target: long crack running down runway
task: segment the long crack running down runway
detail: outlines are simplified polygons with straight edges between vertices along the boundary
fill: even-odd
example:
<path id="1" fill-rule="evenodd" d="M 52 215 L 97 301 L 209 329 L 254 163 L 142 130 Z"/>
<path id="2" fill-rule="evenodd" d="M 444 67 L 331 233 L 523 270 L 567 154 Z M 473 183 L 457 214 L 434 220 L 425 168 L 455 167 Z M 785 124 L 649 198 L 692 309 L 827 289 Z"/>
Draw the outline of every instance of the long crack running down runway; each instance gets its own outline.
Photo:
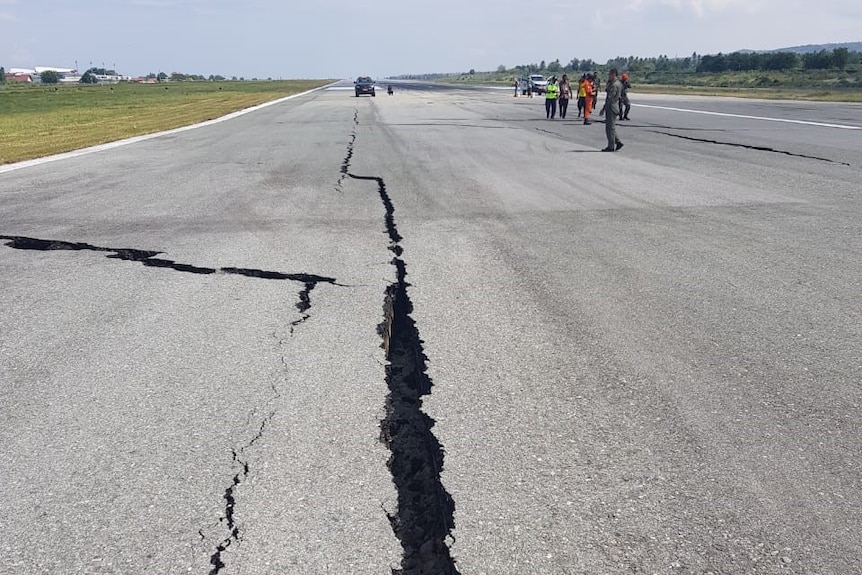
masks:
<path id="1" fill-rule="evenodd" d="M 349 169 L 356 139 L 355 129 L 342 167 L 344 173 L 354 180 L 374 182 L 385 211 L 385 227 L 389 240 L 388 248 L 395 256 L 390 262 L 396 272 L 396 281 L 386 288 L 383 307 L 384 320 L 378 327 L 387 359 L 386 378 L 389 391 L 386 401 L 386 415 L 381 422 L 380 440 L 392 451 L 388 464 L 397 492 L 398 506 L 397 513 L 388 515 L 390 524 L 403 549 L 401 569 L 393 569 L 393 575 L 459 575 L 447 543 L 454 528 L 454 501 L 440 481 L 444 460 L 443 448 L 432 432 L 435 421 L 422 411 L 422 397 L 431 394 L 433 383 L 427 374 L 426 360 L 418 327 L 411 316 L 413 306 L 408 293 L 407 272 L 401 245 L 402 238 L 395 223 L 394 206 L 382 177 L 354 175 Z"/>

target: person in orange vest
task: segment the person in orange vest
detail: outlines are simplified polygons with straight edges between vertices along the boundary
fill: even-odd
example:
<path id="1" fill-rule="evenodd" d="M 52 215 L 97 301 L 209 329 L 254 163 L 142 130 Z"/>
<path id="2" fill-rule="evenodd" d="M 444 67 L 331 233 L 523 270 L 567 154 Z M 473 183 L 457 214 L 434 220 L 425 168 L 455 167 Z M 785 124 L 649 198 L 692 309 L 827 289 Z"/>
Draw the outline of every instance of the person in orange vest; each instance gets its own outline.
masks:
<path id="1" fill-rule="evenodd" d="M 583 113 L 585 108 L 586 92 L 586 74 L 584 73 L 581 77 L 578 83 L 577 101 L 578 111 L 578 117 L 580 118 Z"/>
<path id="2" fill-rule="evenodd" d="M 588 74 L 586 80 L 586 90 L 584 116 L 584 125 L 591 125 L 590 116 L 594 106 L 594 101 L 596 94 L 596 88 L 594 82 L 594 77 L 592 74 Z"/>

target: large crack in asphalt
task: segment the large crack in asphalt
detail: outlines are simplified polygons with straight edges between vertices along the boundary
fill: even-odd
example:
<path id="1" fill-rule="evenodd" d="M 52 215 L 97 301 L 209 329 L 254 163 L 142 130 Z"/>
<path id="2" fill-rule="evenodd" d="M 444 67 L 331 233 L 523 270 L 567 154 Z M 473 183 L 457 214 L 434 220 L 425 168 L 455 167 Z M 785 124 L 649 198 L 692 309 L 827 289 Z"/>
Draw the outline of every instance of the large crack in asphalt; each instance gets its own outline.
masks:
<path id="1" fill-rule="evenodd" d="M 91 244 L 41 239 L 19 236 L 0 235 L 0 240 L 6 241 L 6 246 L 16 249 L 46 251 L 59 250 L 107 252 L 109 258 L 138 262 L 144 265 L 197 274 L 232 274 L 268 280 L 286 280 L 303 283 L 303 288 L 299 293 L 299 301 L 295 304 L 300 313 L 300 318 L 291 323 L 290 334 L 294 333 L 294 328 L 308 319 L 311 306 L 310 292 L 320 283 L 342 286 L 333 278 L 303 273 L 286 273 L 255 269 L 230 267 L 214 268 L 193 266 L 155 257 L 163 252 L 134 249 L 99 247 Z M 213 566 L 208 575 L 218 575 L 226 566 L 222 556 L 230 546 L 241 542 L 241 530 L 235 519 L 236 491 L 240 484 L 250 475 L 250 463 L 244 455 L 262 437 L 267 426 L 276 414 L 275 410 L 271 410 L 259 420 L 257 433 L 242 446 L 231 450 L 233 467 L 237 470 L 223 494 L 224 510 L 218 522 L 227 533 L 217 544 L 208 562 Z M 276 384 L 271 384 L 272 397 L 266 404 L 271 404 L 281 396 Z M 253 420 L 259 417 L 257 407 L 249 413 L 247 425 L 251 425 Z M 203 540 L 207 538 L 202 528 L 198 533 Z"/>
<path id="2" fill-rule="evenodd" d="M 389 240 L 389 249 L 395 256 L 391 261 L 397 280 L 385 289 L 383 309 L 384 321 L 377 327 L 387 359 L 386 380 L 389 391 L 385 405 L 385 415 L 380 424 L 380 439 L 391 451 L 388 465 L 397 493 L 397 512 L 387 514 L 391 526 L 403 549 L 400 569 L 392 569 L 393 575 L 459 575 L 447 542 L 454 539 L 451 532 L 454 528 L 454 501 L 443 485 L 441 477 L 444 461 L 444 450 L 432 431 L 435 421 L 422 410 L 423 397 L 431 394 L 433 383 L 427 372 L 427 359 L 418 327 L 412 317 L 413 305 L 408 293 L 407 268 L 400 243 L 403 239 L 397 228 L 394 215 L 395 209 L 383 178 L 374 176 L 361 176 L 350 173 L 347 157 L 347 175 L 354 180 L 374 182 L 385 211 L 385 227 Z"/>
<path id="3" fill-rule="evenodd" d="M 751 150 L 767 152 L 808 159 L 826 162 L 850 167 L 849 163 L 834 160 L 827 158 L 795 153 L 782 150 L 778 150 L 771 147 L 719 141 L 711 139 L 699 138 L 677 134 L 656 130 L 646 130 L 654 133 L 696 142 L 735 147 Z"/>
<path id="4" fill-rule="evenodd" d="M 138 262 L 145 266 L 170 269 L 181 272 L 204 275 L 219 274 L 238 275 L 253 278 L 272 280 L 284 280 L 302 283 L 304 287 L 299 293 L 299 301 L 296 305 L 302 317 L 291 325 L 297 325 L 308 319 L 307 313 L 311 306 L 310 293 L 320 283 L 343 287 L 334 278 L 304 273 L 287 273 L 248 268 L 226 267 L 217 268 L 196 266 L 154 257 L 164 252 L 135 249 L 102 247 L 84 243 L 70 242 L 59 240 L 42 239 L 19 236 L 0 235 L 0 240 L 7 241 L 5 245 L 14 249 L 44 251 L 62 250 L 108 252 L 107 258 Z"/>

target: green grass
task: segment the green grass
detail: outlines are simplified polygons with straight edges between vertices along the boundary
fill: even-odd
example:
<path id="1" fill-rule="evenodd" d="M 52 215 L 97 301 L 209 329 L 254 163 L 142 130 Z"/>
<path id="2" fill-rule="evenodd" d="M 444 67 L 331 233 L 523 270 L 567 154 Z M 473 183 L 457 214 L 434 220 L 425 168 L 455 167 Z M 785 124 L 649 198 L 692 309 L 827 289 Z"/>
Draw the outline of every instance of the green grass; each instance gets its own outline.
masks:
<path id="1" fill-rule="evenodd" d="M 8 84 L 0 86 L 0 164 L 15 162 L 73 150 L 94 145 L 184 126 L 219 117 L 232 112 L 325 85 L 332 80 L 291 80 L 284 81 L 194 82 L 175 82 L 160 84 L 70 85 L 20 85 Z"/>
<path id="2" fill-rule="evenodd" d="M 862 102 L 862 82 L 858 71 L 818 70 L 813 71 L 792 70 L 788 71 L 762 71 L 728 72 L 712 74 L 700 73 L 665 73 L 653 72 L 644 76 L 634 72 L 630 74 L 633 85 L 632 93 L 683 94 L 819 101 Z M 448 76 L 434 79 L 441 82 L 457 84 L 511 86 L 513 79 L 513 72 L 481 72 Z M 570 72 L 569 78 L 578 78 L 581 72 Z M 599 71 L 603 78 L 607 78 L 607 72 L 600 66 Z M 544 76 L 548 77 L 552 74 L 545 71 Z M 563 72 L 556 72 L 557 77 L 561 76 Z"/>
<path id="3" fill-rule="evenodd" d="M 790 88 L 748 88 L 740 87 L 734 88 L 722 87 L 645 84 L 638 84 L 631 89 L 632 96 L 638 93 L 712 96 L 760 99 L 844 102 L 862 102 L 862 90 L 845 90 L 813 89 L 809 90 Z"/>

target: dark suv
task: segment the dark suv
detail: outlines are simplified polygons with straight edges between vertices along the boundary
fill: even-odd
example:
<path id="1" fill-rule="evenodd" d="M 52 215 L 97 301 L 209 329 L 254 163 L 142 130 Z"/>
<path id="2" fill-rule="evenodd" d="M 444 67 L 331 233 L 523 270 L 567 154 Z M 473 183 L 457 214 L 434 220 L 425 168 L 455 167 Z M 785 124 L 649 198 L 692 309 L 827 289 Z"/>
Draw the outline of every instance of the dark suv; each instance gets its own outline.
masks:
<path id="1" fill-rule="evenodd" d="M 374 82 L 370 77 L 364 76 L 359 76 L 355 81 L 355 94 L 357 98 L 362 94 L 368 94 L 372 96 L 372 97 L 376 96 L 375 91 L 375 86 Z"/>

